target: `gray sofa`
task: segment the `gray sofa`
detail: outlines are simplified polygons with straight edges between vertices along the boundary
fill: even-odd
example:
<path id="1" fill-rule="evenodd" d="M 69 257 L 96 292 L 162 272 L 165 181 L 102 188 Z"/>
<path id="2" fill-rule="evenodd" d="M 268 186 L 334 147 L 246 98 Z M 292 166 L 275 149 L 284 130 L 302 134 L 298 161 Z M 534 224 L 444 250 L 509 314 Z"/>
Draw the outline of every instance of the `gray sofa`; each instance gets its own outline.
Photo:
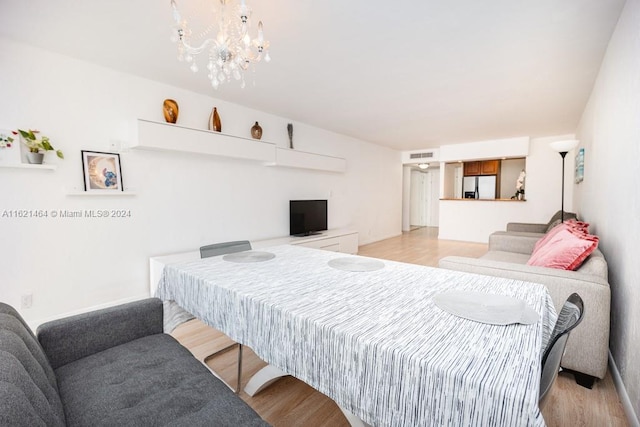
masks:
<path id="1" fill-rule="evenodd" d="M 153 298 L 50 322 L 38 327 L 37 339 L 17 311 L 7 304 L 0 303 L 0 425 L 5 426 L 229 426 L 269 426 L 254 411 L 172 337 L 163 333 L 163 306 L 160 300 Z"/>
<path id="2" fill-rule="evenodd" d="M 489 251 L 479 259 L 453 256 L 442 258 L 439 262 L 439 267 L 454 270 L 540 283 L 547 286 L 555 306 L 558 311 L 568 296 L 576 291 L 584 300 L 585 314 L 581 325 L 573 331 L 569 339 L 561 366 L 568 370 L 574 371 L 578 384 L 591 388 L 595 378 L 604 378 L 607 369 L 610 321 L 610 293 L 607 264 L 602 252 L 596 249 L 576 271 L 571 271 L 526 265 L 536 243 L 544 234 L 535 231 L 546 229 L 546 225 L 540 225 L 537 229 L 528 224 L 525 228 L 529 231 L 516 231 L 524 228 L 512 223 L 506 232 L 496 232 L 489 237 Z"/>
<path id="3" fill-rule="evenodd" d="M 554 214 L 546 224 L 532 223 L 524 223 L 516 222 L 508 223 L 506 229 L 507 233 L 530 233 L 535 234 L 540 237 L 562 222 L 562 220 L 566 221 L 571 220 L 579 220 L 577 214 L 572 212 L 563 212 L 560 210 Z"/>

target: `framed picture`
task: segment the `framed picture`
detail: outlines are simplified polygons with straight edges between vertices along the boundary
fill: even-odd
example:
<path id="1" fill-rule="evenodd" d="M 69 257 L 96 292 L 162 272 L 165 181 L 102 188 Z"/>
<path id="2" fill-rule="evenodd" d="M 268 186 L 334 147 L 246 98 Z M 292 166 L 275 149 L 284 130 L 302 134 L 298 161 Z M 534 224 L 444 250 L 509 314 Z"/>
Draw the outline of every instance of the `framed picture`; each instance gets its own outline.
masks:
<path id="1" fill-rule="evenodd" d="M 98 152 L 81 150 L 84 182 L 84 190 L 90 192 L 119 191 L 124 191 L 123 186 L 120 159 L 119 154 L 115 153 Z"/>
<path id="2" fill-rule="evenodd" d="M 10 165 L 21 164 L 20 137 L 11 133 L 13 131 L 6 129 L 0 129 L 0 164 Z"/>
<path id="3" fill-rule="evenodd" d="M 582 182 L 584 178 L 584 148 L 580 148 L 576 156 L 575 165 L 575 182 L 578 183 Z"/>

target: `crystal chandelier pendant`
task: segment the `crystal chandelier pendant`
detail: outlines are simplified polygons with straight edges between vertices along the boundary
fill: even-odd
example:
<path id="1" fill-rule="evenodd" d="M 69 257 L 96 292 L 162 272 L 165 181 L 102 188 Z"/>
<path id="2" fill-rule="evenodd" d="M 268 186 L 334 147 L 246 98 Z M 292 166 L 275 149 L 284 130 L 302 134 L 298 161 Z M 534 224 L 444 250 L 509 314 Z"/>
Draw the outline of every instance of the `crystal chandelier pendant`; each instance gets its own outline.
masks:
<path id="1" fill-rule="evenodd" d="M 200 69 L 197 63 L 199 55 L 206 53 L 207 60 L 206 64 L 207 74 L 213 88 L 217 90 L 220 85 L 232 80 L 240 82 L 241 89 L 245 87 L 245 72 L 250 66 L 263 60 L 268 63 L 271 59 L 269 53 L 269 42 L 264 38 L 263 23 L 259 20 L 254 38 L 251 34 L 251 9 L 246 5 L 245 0 L 216 0 L 212 2 L 211 9 L 208 14 L 200 10 L 193 10 L 192 23 L 182 17 L 175 0 L 171 0 L 171 5 L 174 23 L 172 41 L 177 43 L 178 60 L 186 62 L 191 70 L 195 73 Z M 205 20 L 199 27 L 197 19 Z"/>

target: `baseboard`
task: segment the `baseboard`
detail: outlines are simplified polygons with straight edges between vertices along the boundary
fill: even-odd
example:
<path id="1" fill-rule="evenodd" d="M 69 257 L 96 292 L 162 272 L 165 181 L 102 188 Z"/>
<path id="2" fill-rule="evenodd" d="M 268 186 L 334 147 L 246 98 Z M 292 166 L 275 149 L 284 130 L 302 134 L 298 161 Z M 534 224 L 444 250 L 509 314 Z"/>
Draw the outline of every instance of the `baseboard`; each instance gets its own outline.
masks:
<path id="1" fill-rule="evenodd" d="M 358 242 L 358 246 L 363 246 L 377 242 L 400 236 L 401 234 L 402 236 L 402 232 L 398 233 L 396 233 L 388 235 L 376 237 L 376 238 L 372 240 L 370 239 L 362 239 Z"/>
<path id="2" fill-rule="evenodd" d="M 37 327 L 42 324 L 51 321 L 75 315 L 97 310 L 114 306 L 147 298 L 149 298 L 148 293 L 143 295 L 126 298 L 85 308 L 64 313 L 43 319 L 39 319 L 27 322 L 28 326 L 34 331 L 36 331 Z"/>
<path id="3" fill-rule="evenodd" d="M 623 382 L 616 364 L 610 351 L 609 352 L 609 366 L 615 386 L 624 409 L 628 422 L 631 427 L 640 427 L 640 423 L 637 414 L 636 414 Z"/>

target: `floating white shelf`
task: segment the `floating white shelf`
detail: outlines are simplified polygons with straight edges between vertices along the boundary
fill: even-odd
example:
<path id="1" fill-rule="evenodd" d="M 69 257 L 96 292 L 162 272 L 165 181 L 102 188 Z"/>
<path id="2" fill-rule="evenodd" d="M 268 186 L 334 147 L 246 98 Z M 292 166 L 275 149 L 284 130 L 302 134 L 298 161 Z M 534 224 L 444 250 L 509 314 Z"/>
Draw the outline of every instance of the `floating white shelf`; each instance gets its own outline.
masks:
<path id="1" fill-rule="evenodd" d="M 266 142 L 205 130 L 186 127 L 178 125 L 141 119 L 138 119 L 138 141 L 132 144 L 129 148 L 138 149 L 184 152 L 258 161 L 270 166 L 297 168 L 335 172 L 346 172 L 346 159 L 278 147 L 274 143 Z"/>
<path id="2" fill-rule="evenodd" d="M 76 191 L 71 191 L 66 194 L 68 196 L 76 196 L 99 197 L 115 197 L 132 196 L 136 196 L 137 193 L 129 191 L 106 191 L 102 192 L 94 191 L 96 192 Z"/>
<path id="3" fill-rule="evenodd" d="M 57 167 L 57 165 L 51 164 L 35 164 L 21 163 L 18 163 L 14 164 L 0 164 L 0 167 L 9 168 L 35 169 L 46 170 L 55 170 Z"/>
<path id="4" fill-rule="evenodd" d="M 346 160 L 342 158 L 311 153 L 290 149 L 276 148 L 276 159 L 272 166 L 309 169 L 344 173 L 346 170 Z"/>
<path id="5" fill-rule="evenodd" d="M 135 149 L 161 150 L 185 152 L 227 157 L 264 162 L 275 162 L 275 144 L 204 130 L 190 128 L 178 125 L 138 119 L 138 141 L 130 146 Z"/>

